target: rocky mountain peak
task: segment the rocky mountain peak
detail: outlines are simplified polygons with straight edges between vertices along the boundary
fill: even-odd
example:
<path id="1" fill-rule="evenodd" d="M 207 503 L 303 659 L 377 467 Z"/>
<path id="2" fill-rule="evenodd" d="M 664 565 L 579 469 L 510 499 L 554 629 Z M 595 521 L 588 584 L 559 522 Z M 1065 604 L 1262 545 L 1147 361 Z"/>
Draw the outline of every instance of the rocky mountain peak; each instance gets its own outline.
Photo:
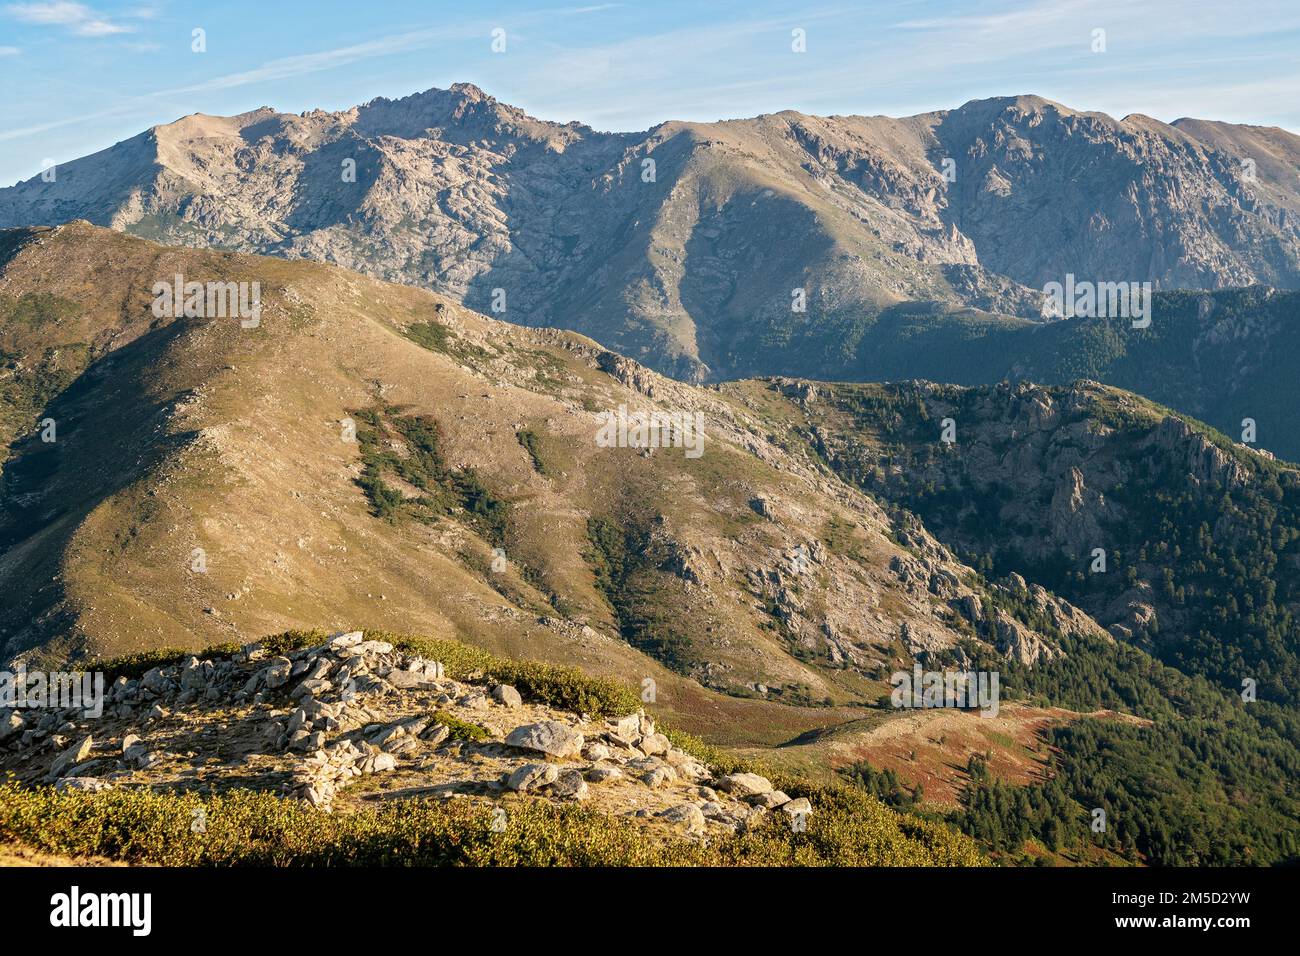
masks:
<path id="1" fill-rule="evenodd" d="M 495 288 L 506 292 L 504 318 L 523 325 L 571 327 L 615 350 L 689 382 L 759 373 L 852 378 L 863 327 L 891 308 L 922 303 L 1041 319 L 1044 285 L 1073 275 L 1084 281 L 1150 282 L 1156 288 L 1213 288 L 1263 283 L 1286 289 L 1300 287 L 1300 139 L 1283 131 L 1186 120 L 1175 127 L 1132 116 L 1121 121 L 1027 94 L 971 101 L 956 109 L 905 118 L 780 114 L 714 123 L 664 123 L 645 133 L 609 133 L 536 119 L 465 82 L 396 99 L 379 98 L 341 113 L 279 114 L 265 108 L 228 118 L 195 114 L 60 168 L 57 183 L 35 179 L 0 191 L 0 227 L 58 223 L 76 217 L 163 241 L 329 261 L 382 278 L 434 289 L 480 311 L 490 311 Z"/>

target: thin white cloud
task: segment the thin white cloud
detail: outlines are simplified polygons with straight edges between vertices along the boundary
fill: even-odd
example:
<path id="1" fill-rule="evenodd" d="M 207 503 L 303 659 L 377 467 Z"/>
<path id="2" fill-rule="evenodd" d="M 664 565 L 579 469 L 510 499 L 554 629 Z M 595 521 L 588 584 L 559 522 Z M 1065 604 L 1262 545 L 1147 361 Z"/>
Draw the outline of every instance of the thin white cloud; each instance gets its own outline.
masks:
<path id="1" fill-rule="evenodd" d="M 22 52 L 20 48 L 13 46 L 0 46 L 0 57 L 16 56 Z"/>
<path id="2" fill-rule="evenodd" d="M 486 45 L 491 26 L 482 22 L 411 31 L 341 48 L 271 60 L 253 69 L 219 76 L 193 84 L 148 93 L 96 112 L 63 118 L 30 126 L 0 131 L 0 141 L 13 140 L 59 128 L 109 118 L 134 114 L 170 97 L 189 94 L 224 90 L 324 71 L 365 59 L 421 49 L 442 40 L 481 37 Z M 543 17 L 553 12 L 540 11 L 534 16 Z"/>
<path id="3" fill-rule="evenodd" d="M 11 18 L 27 23 L 62 27 L 79 36 L 96 37 L 131 32 L 132 28 L 114 22 L 106 16 L 83 4 L 64 0 L 42 0 L 38 2 L 14 4 L 5 7 L 5 13 Z"/>
<path id="4" fill-rule="evenodd" d="M 481 28 L 473 30 L 451 28 L 420 31 L 378 39 L 337 49 L 276 59 L 250 70 L 216 77 L 191 85 L 177 88 L 152 95 L 169 95 L 226 89 L 324 71 L 373 57 L 391 55 L 424 47 L 437 40 L 489 35 Z"/>

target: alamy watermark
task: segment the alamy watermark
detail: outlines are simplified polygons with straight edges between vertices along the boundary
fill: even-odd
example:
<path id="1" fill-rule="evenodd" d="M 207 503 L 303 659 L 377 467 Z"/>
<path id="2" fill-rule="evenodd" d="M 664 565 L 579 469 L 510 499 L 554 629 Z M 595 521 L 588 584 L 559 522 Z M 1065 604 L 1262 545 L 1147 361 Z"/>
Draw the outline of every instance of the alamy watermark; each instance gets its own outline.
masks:
<path id="1" fill-rule="evenodd" d="M 261 283 L 257 281 L 250 282 L 186 281 L 183 275 L 178 273 L 172 281 L 163 280 L 155 283 L 150 291 L 153 296 L 152 311 L 155 318 L 215 318 L 238 317 L 242 328 L 252 329 L 260 326 L 262 306 L 261 299 Z"/>
<path id="2" fill-rule="evenodd" d="M 685 449 L 685 458 L 698 458 L 703 454 L 704 436 L 703 412 L 662 412 L 657 410 L 629 412 L 626 405 L 619 405 L 616 411 L 601 412 L 602 424 L 596 435 L 597 447 L 643 448 L 648 449 L 678 447 Z"/>
<path id="3" fill-rule="evenodd" d="M 952 708 L 979 709 L 981 717 L 991 718 L 997 716 L 999 708 L 999 673 L 979 671 L 926 671 L 917 663 L 911 672 L 899 671 L 892 674 L 890 683 L 895 687 L 891 695 L 891 702 L 895 708 Z"/>
<path id="4" fill-rule="evenodd" d="M 102 715 L 105 701 L 104 676 L 103 672 L 56 672 L 30 671 L 20 665 L 16 671 L 0 671 L 0 707 L 15 709 L 82 709 L 86 718 L 98 718 Z"/>
<path id="5" fill-rule="evenodd" d="M 1063 318 L 1087 317 L 1094 318 L 1132 318 L 1132 327 L 1136 329 L 1147 328 L 1151 322 L 1152 283 L 1148 282 L 1094 282 L 1087 280 L 1077 281 L 1073 273 L 1067 273 L 1064 283 L 1050 281 L 1043 287 L 1044 300 L 1041 312 L 1044 317 Z"/>

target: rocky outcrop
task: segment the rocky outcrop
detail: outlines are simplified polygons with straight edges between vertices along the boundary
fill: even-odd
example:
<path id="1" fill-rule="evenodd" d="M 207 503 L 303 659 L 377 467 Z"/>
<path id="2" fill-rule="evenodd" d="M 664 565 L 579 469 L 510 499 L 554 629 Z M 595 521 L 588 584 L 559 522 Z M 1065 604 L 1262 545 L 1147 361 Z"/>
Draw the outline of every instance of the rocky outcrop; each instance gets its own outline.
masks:
<path id="1" fill-rule="evenodd" d="M 1203 484 L 1218 484 L 1230 489 L 1240 487 L 1248 478 L 1249 472 L 1231 453 L 1215 444 L 1204 435 L 1196 431 L 1185 421 L 1173 416 L 1166 416 L 1152 436 L 1151 443 L 1156 448 L 1173 455 L 1186 470 L 1192 479 Z"/>
<path id="2" fill-rule="evenodd" d="M 662 825 L 694 839 L 739 831 L 790 800 L 763 777 L 750 773 L 716 775 L 697 758 L 673 745 L 644 711 L 607 721 L 561 711 L 525 699 L 514 687 L 450 680 L 441 664 L 351 631 L 275 657 L 255 643 L 228 657 L 198 658 L 151 668 L 137 678 L 119 678 L 111 685 L 103 717 L 90 720 L 81 710 L 0 711 L 0 726 L 9 730 L 0 747 L 0 773 L 11 773 L 19 782 L 87 792 L 134 787 L 208 790 L 237 775 L 241 786 L 272 790 L 326 812 L 362 805 L 394 789 L 426 797 L 488 801 L 509 812 L 511 798 L 589 804 L 604 811 Z"/>

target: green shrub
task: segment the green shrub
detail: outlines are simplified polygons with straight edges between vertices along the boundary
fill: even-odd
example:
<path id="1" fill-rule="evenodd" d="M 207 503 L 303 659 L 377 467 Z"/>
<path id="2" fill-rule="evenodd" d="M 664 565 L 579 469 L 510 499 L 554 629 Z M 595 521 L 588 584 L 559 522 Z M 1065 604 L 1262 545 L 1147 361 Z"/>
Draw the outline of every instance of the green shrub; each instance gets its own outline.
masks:
<path id="1" fill-rule="evenodd" d="M 638 824 L 585 807 L 559 807 L 538 800 L 508 804 L 505 832 L 494 832 L 492 807 L 480 803 L 411 801 L 353 813 L 328 814 L 270 794 L 236 791 L 205 800 L 196 795 L 120 789 L 96 794 L 55 792 L 52 788 L 26 789 L 0 784 L 0 839 L 74 857 L 97 856 L 139 864 L 173 866 L 783 866 L 974 866 L 982 863 L 973 841 L 941 825 L 896 815 L 866 795 L 847 792 L 818 797 L 805 832 L 793 833 L 786 814 L 774 812 L 747 834 L 719 836 L 707 845 L 678 839 L 652 840 Z M 196 811 L 203 811 L 204 832 L 192 832 Z"/>
<path id="2" fill-rule="evenodd" d="M 547 470 L 540 454 L 540 443 L 538 434 L 528 429 L 522 429 L 516 432 L 516 438 L 529 455 L 535 471 L 543 476 L 547 475 Z"/>
<path id="3" fill-rule="evenodd" d="M 482 726 L 462 720 L 444 711 L 437 711 L 433 716 L 433 721 L 449 728 L 451 738 L 469 742 L 479 742 L 489 739 L 490 733 Z"/>

